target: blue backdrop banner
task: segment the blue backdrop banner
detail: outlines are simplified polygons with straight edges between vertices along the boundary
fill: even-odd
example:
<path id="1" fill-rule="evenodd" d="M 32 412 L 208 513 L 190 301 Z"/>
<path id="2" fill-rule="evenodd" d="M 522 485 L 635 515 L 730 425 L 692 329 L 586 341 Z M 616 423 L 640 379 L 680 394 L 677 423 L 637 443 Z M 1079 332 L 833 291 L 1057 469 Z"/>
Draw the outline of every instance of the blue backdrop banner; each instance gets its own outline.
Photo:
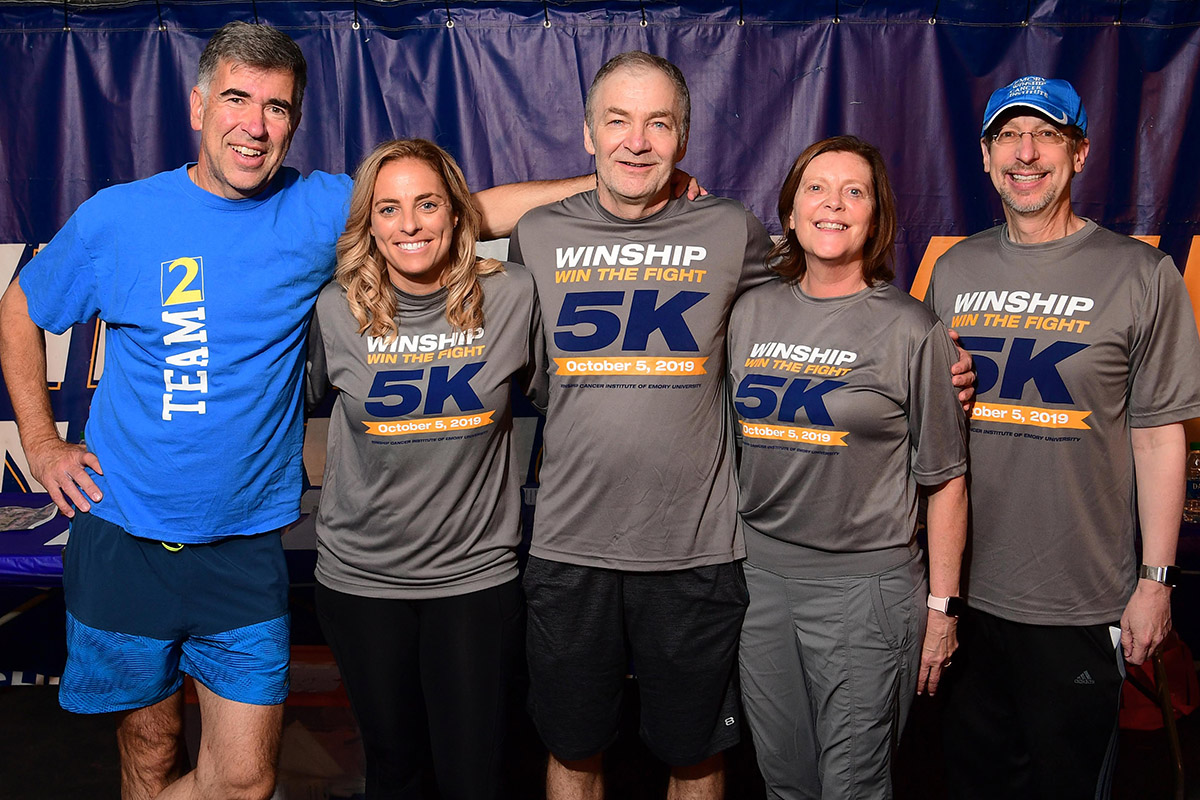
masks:
<path id="1" fill-rule="evenodd" d="M 1027 73 L 1068 79 L 1082 93 L 1090 120 L 1091 155 L 1074 191 L 1076 211 L 1120 232 L 1153 236 L 1182 268 L 1200 228 L 1200 2 L 941 0 L 866 3 L 831 0 L 539 1 L 361 2 L 135 0 L 115 3 L 5 2 L 0 4 L 0 272 L 6 284 L 84 199 L 105 186 L 141 178 L 195 159 L 197 139 L 188 124 L 188 97 L 200 52 L 213 31 L 233 19 L 271 23 L 296 38 L 310 64 L 301 126 L 287 161 L 301 170 L 348 171 L 379 140 L 399 136 L 430 137 L 457 156 L 472 187 L 590 172 L 593 166 L 582 145 L 583 98 L 590 79 L 606 59 L 627 49 L 645 49 L 678 63 L 690 83 L 693 105 L 692 133 L 684 166 L 712 192 L 741 200 L 777 234 L 776 197 L 788 165 L 807 144 L 830 134 L 853 133 L 880 145 L 892 173 L 901 221 L 896 282 L 907 289 L 934 237 L 968 235 L 993 225 L 1002 214 L 980 160 L 979 125 L 989 92 Z M 56 416 L 68 438 L 79 440 L 91 391 L 104 365 L 100 326 L 81 326 L 50 343 L 50 375 Z M 27 483 L 6 393 L 0 400 L 0 441 L 6 448 L 5 490 L 24 488 Z"/>

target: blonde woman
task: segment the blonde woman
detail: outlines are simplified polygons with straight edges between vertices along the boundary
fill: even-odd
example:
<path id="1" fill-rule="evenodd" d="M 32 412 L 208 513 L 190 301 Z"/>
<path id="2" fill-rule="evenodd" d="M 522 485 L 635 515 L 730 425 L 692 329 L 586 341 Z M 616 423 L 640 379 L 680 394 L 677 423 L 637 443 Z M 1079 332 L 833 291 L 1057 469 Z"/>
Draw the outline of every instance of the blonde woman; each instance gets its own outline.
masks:
<path id="1" fill-rule="evenodd" d="M 510 682 L 523 644 L 524 611 L 515 550 L 520 538 L 518 480 L 509 446 L 512 427 L 510 396 L 513 377 L 531 395 L 540 395 L 540 320 L 532 280 L 522 267 L 475 257 L 480 222 L 461 171 L 448 153 L 424 139 L 381 143 L 361 164 L 356 174 L 347 227 L 339 241 L 336 278 L 319 296 L 310 339 L 309 399 L 317 402 L 329 382 L 340 389 L 331 415 L 322 500 L 318 516 L 317 609 L 322 628 L 339 664 L 365 742 L 367 798 L 421 797 L 422 776 L 432 777 L 444 799 L 498 797 Z"/>

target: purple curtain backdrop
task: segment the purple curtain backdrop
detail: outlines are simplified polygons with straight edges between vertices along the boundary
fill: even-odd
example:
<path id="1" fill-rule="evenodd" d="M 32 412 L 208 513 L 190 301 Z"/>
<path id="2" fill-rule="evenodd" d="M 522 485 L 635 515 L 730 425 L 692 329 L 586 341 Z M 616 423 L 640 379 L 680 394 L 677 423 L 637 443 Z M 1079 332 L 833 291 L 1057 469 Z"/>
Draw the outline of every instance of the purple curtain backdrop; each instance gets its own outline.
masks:
<path id="1" fill-rule="evenodd" d="M 310 85 L 289 163 L 301 170 L 348 171 L 379 139 L 422 135 L 454 152 L 474 189 L 505 182 L 586 173 L 592 168 L 581 138 L 583 95 L 594 72 L 609 56 L 639 47 L 677 62 L 689 80 L 694 105 L 691 141 L 683 165 L 715 193 L 742 200 L 777 234 L 775 207 L 779 185 L 790 162 L 809 143 L 827 135 L 852 132 L 881 146 L 892 172 L 901 219 L 896 283 L 907 288 L 931 236 L 971 234 L 993 225 L 1002 213 L 979 160 L 979 122 L 989 92 L 1026 73 L 1069 79 L 1083 95 L 1090 119 L 1091 156 L 1075 188 L 1077 211 L 1123 233 L 1156 234 L 1182 268 L 1193 235 L 1200 235 L 1200 2 L 938 0 L 887 2 L 684 1 L 400 2 L 148 2 L 111 3 L 0 2 L 0 267 L 10 276 L 59 228 L 77 205 L 98 189 L 175 167 L 196 157 L 197 138 L 188 125 L 187 99 L 202 46 L 214 30 L 232 19 L 269 22 L 295 37 L 310 62 Z M 93 328 L 77 326 L 54 410 L 77 440 L 90 394 Z M 17 488 L 10 430 L 3 488 Z M 6 393 L 0 393 L 0 429 L 13 417 Z"/>

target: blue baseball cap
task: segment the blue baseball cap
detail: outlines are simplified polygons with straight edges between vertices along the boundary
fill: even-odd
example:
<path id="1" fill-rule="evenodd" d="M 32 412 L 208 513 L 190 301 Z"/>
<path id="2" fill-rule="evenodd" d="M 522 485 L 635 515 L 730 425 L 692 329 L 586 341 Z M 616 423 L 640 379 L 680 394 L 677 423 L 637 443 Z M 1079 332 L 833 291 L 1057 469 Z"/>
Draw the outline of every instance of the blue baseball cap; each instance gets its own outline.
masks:
<path id="1" fill-rule="evenodd" d="M 1026 107 L 1034 110 L 1060 125 L 1072 125 L 1078 127 L 1086 137 L 1087 131 L 1087 115 L 1080 97 L 1068 81 L 1056 79 L 1047 79 L 1037 76 L 1028 76 L 1017 79 L 1007 86 L 993 92 L 986 107 L 981 136 L 985 136 L 988 129 L 1001 113 L 1013 107 Z"/>

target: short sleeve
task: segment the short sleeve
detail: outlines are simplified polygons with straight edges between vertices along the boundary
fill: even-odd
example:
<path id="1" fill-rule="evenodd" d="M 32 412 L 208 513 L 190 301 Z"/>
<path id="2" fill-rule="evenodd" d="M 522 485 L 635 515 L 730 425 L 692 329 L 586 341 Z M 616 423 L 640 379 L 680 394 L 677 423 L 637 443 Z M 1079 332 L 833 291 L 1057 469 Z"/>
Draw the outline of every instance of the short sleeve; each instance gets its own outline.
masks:
<path id="1" fill-rule="evenodd" d="M 941 259 L 939 258 L 934 264 L 930 276 L 925 295 L 922 301 L 934 314 L 940 317 L 937 309 L 936 294 L 936 287 L 938 274 L 938 266 Z"/>
<path id="2" fill-rule="evenodd" d="M 549 385 L 548 362 L 542 317 L 539 300 L 536 291 L 532 295 L 529 340 L 529 361 L 521 379 L 521 388 L 537 409 L 544 414 L 548 404 Z"/>
<path id="3" fill-rule="evenodd" d="M 767 282 L 775 275 L 767 265 L 767 258 L 772 245 L 771 239 L 764 226 L 753 214 L 747 211 L 746 216 L 747 235 L 745 254 L 737 289 L 738 295 L 749 289 Z"/>
<path id="4" fill-rule="evenodd" d="M 966 429 L 965 416 L 957 399 L 957 393 L 951 382 L 951 366 L 956 359 L 953 345 L 942 323 L 936 322 L 917 348 L 910 362 L 908 416 L 909 429 L 914 451 L 911 471 L 919 484 L 936 485 L 966 472 Z"/>
<path id="5" fill-rule="evenodd" d="M 83 235 L 77 211 L 58 233 L 23 269 L 18 278 L 21 287 L 27 297 L 30 317 L 40 327 L 55 334 L 64 332 L 73 324 L 84 322 L 101 313 L 95 264 Z"/>
<path id="6" fill-rule="evenodd" d="M 1137 317 L 1130 354 L 1129 416 L 1132 427 L 1154 427 L 1200 416 L 1200 339 L 1184 283 L 1172 259 L 1165 255 L 1156 266 Z"/>
<path id="7" fill-rule="evenodd" d="M 519 236 L 520 220 L 511 233 L 509 239 L 509 248 L 507 260 L 513 263 L 524 265 L 519 242 Z"/>
<path id="8" fill-rule="evenodd" d="M 305 379 L 306 398 L 308 406 L 312 408 L 320 404 L 324 398 L 329 385 L 327 355 L 321 327 L 320 303 L 318 303 L 311 320 L 308 339 Z"/>

